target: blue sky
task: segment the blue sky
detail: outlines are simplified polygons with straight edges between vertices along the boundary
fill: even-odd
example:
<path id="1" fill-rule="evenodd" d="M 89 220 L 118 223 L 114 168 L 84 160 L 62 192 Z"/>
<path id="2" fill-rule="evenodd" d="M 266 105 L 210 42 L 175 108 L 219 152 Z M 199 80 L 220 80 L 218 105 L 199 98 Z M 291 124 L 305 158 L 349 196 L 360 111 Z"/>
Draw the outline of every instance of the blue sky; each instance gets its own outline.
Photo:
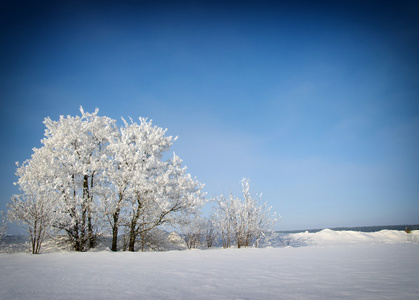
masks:
<path id="1" fill-rule="evenodd" d="M 419 223 L 419 36 L 418 5 L 413 1 L 320 1 L 315 4 L 309 1 L 297 1 L 292 4 L 264 1 L 252 2 L 180 1 L 175 3 L 154 1 L 122 1 L 118 4 L 108 1 L 74 1 L 58 4 L 53 1 L 4 1 L 0 7 L 0 76 L 1 118 L 2 126 L 0 210 L 4 210 L 12 194 L 16 192 L 15 161 L 21 162 L 30 157 L 33 147 L 39 147 L 44 130 L 43 119 L 48 116 L 55 120 L 61 115 L 77 115 L 80 104 L 87 112 L 99 108 L 101 114 L 117 119 L 121 117 L 147 117 L 179 138 L 172 148 L 184 161 L 191 174 L 206 185 L 208 196 L 231 192 L 240 194 L 240 178 L 249 176 L 253 193 L 263 192 L 263 197 L 282 217 L 276 226 L 279 230 L 352 226 Z"/>

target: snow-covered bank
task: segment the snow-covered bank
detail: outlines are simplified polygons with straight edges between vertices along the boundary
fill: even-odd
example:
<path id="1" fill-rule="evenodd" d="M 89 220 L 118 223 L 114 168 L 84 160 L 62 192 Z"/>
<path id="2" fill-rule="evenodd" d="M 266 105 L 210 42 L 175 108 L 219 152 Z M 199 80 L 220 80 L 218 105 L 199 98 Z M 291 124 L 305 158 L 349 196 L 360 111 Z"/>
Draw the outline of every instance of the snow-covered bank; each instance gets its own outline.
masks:
<path id="1" fill-rule="evenodd" d="M 270 234 L 259 240 L 259 247 L 279 247 L 290 246 L 294 247 L 309 246 L 317 246 L 363 244 L 371 245 L 376 244 L 394 243 L 415 242 L 419 242 L 419 230 L 412 231 L 408 236 L 405 231 L 391 230 L 383 230 L 376 232 L 342 231 L 337 231 L 325 229 L 320 231 L 313 233 L 307 231 L 298 233 L 276 233 Z M 30 248 L 28 239 L 23 236 L 6 236 L 0 243 L 0 253 L 12 253 L 27 252 Z M 186 242 L 175 232 L 172 233 L 161 231 L 159 239 L 159 249 L 164 250 L 187 250 Z M 57 237 L 54 239 L 45 241 L 42 246 L 42 253 L 65 252 L 71 251 L 71 246 L 64 244 L 65 237 Z M 111 238 L 103 237 L 99 239 L 97 247 L 88 251 L 96 252 L 107 250 L 111 244 Z M 119 249 L 122 249 L 122 244 L 120 243 Z"/>
<path id="2" fill-rule="evenodd" d="M 362 244 L 372 244 L 395 243 L 402 243 L 408 241 L 419 241 L 419 231 L 414 231 L 408 236 L 405 231 L 390 230 L 383 230 L 376 232 L 343 231 L 336 231 L 328 229 L 324 229 L 324 230 L 314 233 L 305 232 L 289 234 L 284 238 L 294 241 L 294 245 L 298 245 L 298 242 L 304 245 L 316 245 L 320 246 L 337 245 Z"/>
<path id="3" fill-rule="evenodd" d="M 67 252 L 36 255 L 22 254 L 0 254 L 0 287 L 1 299 L 337 299 L 417 299 L 419 288 L 417 281 L 419 266 L 419 243 L 404 243 L 373 245 L 349 245 L 343 246 L 284 248 L 208 250 L 135 253 L 121 252 L 117 253 L 107 252 L 72 253 Z"/>
<path id="4" fill-rule="evenodd" d="M 368 245 L 392 243 L 419 242 L 419 230 L 412 231 L 412 233 L 408 235 L 406 232 L 397 230 L 383 230 L 375 232 L 345 231 L 336 231 L 328 229 L 325 229 L 317 232 L 308 232 L 308 231 L 296 233 L 277 233 L 268 236 L 266 240 L 261 240 L 260 245 L 263 246 L 282 247 L 287 246 L 297 247 L 306 246 L 326 246 L 341 245 L 364 244 Z"/>

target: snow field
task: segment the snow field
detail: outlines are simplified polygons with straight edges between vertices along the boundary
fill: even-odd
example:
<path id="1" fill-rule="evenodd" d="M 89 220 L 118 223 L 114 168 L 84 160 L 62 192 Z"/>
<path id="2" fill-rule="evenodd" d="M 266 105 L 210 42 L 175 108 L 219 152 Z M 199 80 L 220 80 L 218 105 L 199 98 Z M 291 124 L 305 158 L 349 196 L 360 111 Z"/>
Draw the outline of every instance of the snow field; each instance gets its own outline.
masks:
<path id="1" fill-rule="evenodd" d="M 105 251 L 81 253 L 65 252 L 36 255 L 22 254 L 0 254 L 0 299 L 7 299 L 417 299 L 419 292 L 417 277 L 419 270 L 419 243 L 402 243 L 345 245 L 273 248 L 223 249 L 136 253 L 120 252 L 114 253 Z"/>

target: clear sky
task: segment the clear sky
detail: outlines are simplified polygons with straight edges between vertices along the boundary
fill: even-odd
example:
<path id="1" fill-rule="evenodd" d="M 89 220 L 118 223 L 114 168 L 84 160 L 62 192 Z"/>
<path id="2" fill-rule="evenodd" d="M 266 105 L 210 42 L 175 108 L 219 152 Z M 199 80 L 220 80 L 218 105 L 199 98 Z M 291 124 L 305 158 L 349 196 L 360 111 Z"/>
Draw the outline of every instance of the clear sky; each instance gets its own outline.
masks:
<path id="1" fill-rule="evenodd" d="M 417 1 L 288 1 L 294 4 L 278 1 L 206 1 L 119 1 L 118 5 L 111 1 L 3 1 L 0 5 L 0 71 L 1 127 L 0 210 L 4 210 L 12 194 L 16 192 L 15 162 L 29 158 L 33 147 L 39 147 L 44 131 L 43 119 L 48 116 L 55 120 L 61 115 L 78 115 L 80 104 L 87 112 L 99 108 L 100 114 L 120 120 L 120 117 L 149 117 L 157 125 L 168 129 L 168 134 L 180 137 L 171 149 L 182 158 L 190 173 L 206 185 L 208 196 L 230 192 L 240 195 L 240 179 L 250 177 L 252 192 L 260 194 L 282 217 L 275 228 L 279 230 L 352 226 L 419 223 L 419 17 Z"/>

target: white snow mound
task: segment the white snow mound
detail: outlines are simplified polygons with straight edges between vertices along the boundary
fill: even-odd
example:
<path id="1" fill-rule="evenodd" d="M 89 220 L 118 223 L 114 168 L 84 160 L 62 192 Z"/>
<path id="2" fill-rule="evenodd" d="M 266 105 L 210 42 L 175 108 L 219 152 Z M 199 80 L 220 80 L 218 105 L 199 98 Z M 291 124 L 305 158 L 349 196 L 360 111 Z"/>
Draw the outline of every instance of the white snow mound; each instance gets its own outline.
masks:
<path id="1" fill-rule="evenodd" d="M 413 231 L 411 235 L 407 235 L 404 231 L 390 230 L 383 230 L 376 232 L 341 231 L 336 231 L 328 229 L 324 229 L 324 230 L 314 233 L 305 232 L 289 234 L 289 238 L 293 240 L 298 240 L 301 244 L 308 245 L 326 246 L 337 245 L 360 244 L 370 244 L 397 243 L 407 242 L 419 236 L 419 231 Z"/>

